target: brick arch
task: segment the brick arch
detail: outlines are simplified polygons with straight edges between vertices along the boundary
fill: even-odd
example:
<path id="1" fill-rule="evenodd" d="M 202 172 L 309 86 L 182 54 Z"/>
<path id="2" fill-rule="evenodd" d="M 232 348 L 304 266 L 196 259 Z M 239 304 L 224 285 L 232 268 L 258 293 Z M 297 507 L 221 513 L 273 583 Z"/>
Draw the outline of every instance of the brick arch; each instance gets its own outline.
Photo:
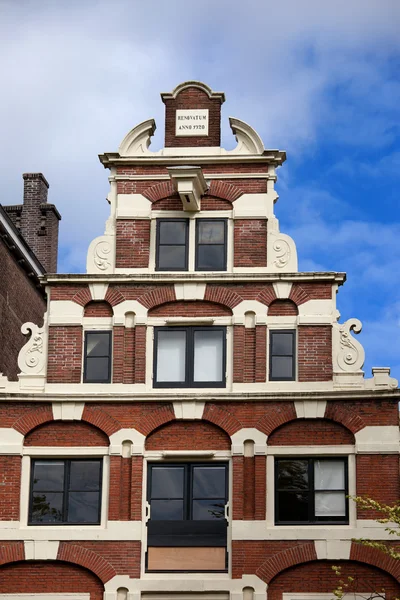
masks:
<path id="1" fill-rule="evenodd" d="M 203 420 L 208 421 L 219 427 L 224 431 L 230 436 L 242 428 L 242 425 L 238 419 L 233 415 L 226 410 L 217 406 L 217 405 L 210 403 L 206 403 L 205 408 L 203 414 Z"/>
<path id="2" fill-rule="evenodd" d="M 86 404 L 84 408 L 82 416 L 82 420 L 93 425 L 102 431 L 108 436 L 109 436 L 123 428 L 122 427 L 121 424 L 115 419 L 102 409 L 98 408 L 93 408 Z"/>
<path id="3" fill-rule="evenodd" d="M 148 316 L 176 316 L 176 315 L 189 317 L 204 316 L 232 316 L 232 309 L 222 304 L 213 302 L 198 300 L 178 300 L 173 302 L 168 302 L 154 307 L 148 312 Z"/>
<path id="4" fill-rule="evenodd" d="M 345 406 L 338 403 L 328 401 L 326 408 L 324 418 L 329 419 L 341 424 L 348 429 L 354 434 L 363 429 L 366 425 L 365 421 L 359 415 L 355 414 L 349 409 Z"/>
<path id="5" fill-rule="evenodd" d="M 354 434 L 348 429 L 341 424 L 324 418 L 297 418 L 284 424 L 273 431 L 268 438 L 268 445 L 272 446 L 289 445 L 297 446 L 312 445 L 337 445 L 346 444 L 351 445 L 355 443 Z"/>
<path id="6" fill-rule="evenodd" d="M 88 286 L 86 286 L 75 294 L 72 298 L 72 301 L 82 306 L 84 306 L 89 302 L 93 299 L 92 298 L 90 290 Z"/>
<path id="7" fill-rule="evenodd" d="M 70 543 L 60 542 L 57 558 L 56 560 L 71 563 L 84 567 L 93 573 L 104 583 L 105 583 L 111 579 L 116 575 L 116 571 L 109 561 L 97 553 L 89 549 Z"/>
<path id="8" fill-rule="evenodd" d="M 214 196 L 221 199 L 226 200 L 232 203 L 240 197 L 244 193 L 241 189 L 234 185 L 226 182 L 222 180 L 212 180 L 206 195 Z"/>
<path id="9" fill-rule="evenodd" d="M 230 289 L 222 286 L 217 285 L 207 284 L 205 293 L 204 300 L 220 304 L 227 306 L 232 309 L 236 306 L 242 302 L 242 298 L 237 293 Z"/>
<path id="10" fill-rule="evenodd" d="M 22 434 L 25 435 L 30 431 L 38 426 L 50 421 L 54 420 L 51 403 L 47 405 L 42 407 L 36 408 L 31 409 L 17 420 L 12 426 L 15 429 Z"/>
<path id="11" fill-rule="evenodd" d="M 292 402 L 283 402 L 280 404 L 270 409 L 266 415 L 260 419 L 256 425 L 256 428 L 267 435 L 269 435 L 276 429 L 290 421 L 297 419 L 294 403 Z"/>
<path id="12" fill-rule="evenodd" d="M 107 302 L 113 307 L 125 301 L 126 299 L 125 297 L 117 288 L 109 286 L 106 293 L 105 300 Z"/>
<path id="13" fill-rule="evenodd" d="M 317 560 L 317 556 L 315 548 L 314 541 L 302 544 L 289 548 L 275 554 L 267 559 L 257 570 L 255 574 L 268 584 L 276 576 L 281 572 L 289 568 L 300 564 Z"/>
<path id="14" fill-rule="evenodd" d="M 162 406 L 157 409 L 148 413 L 137 427 L 138 431 L 147 436 L 156 429 L 167 423 L 176 419 L 172 404 L 166 406 Z"/>
<path id="15" fill-rule="evenodd" d="M 83 420 L 53 420 L 38 426 L 26 434 L 24 441 L 24 446 L 64 447 L 83 446 L 101 446 L 99 447 L 109 446 L 110 441 L 108 435 L 97 427 Z"/>
<path id="16" fill-rule="evenodd" d="M 298 308 L 296 304 L 292 300 L 288 299 L 275 299 L 269 304 L 268 311 L 268 316 L 298 316 Z"/>
<path id="17" fill-rule="evenodd" d="M 86 304 L 84 308 L 84 317 L 113 317 L 113 309 L 110 303 L 106 301 L 98 301 L 92 300 Z"/>
<path id="18" fill-rule="evenodd" d="M 169 181 L 163 181 L 154 185 L 149 187 L 142 192 L 143 197 L 144 196 L 153 203 L 170 196 L 175 194 L 176 192 L 172 181 L 168 180 Z"/>
<path id="19" fill-rule="evenodd" d="M 228 434 L 218 426 L 212 423 L 202 419 L 190 420 L 179 419 L 169 422 L 154 430 L 147 436 L 145 450 L 193 450 L 194 448 L 198 450 L 231 450 L 231 440 Z"/>
<path id="20" fill-rule="evenodd" d="M 381 551 L 374 548 L 371 548 L 355 542 L 352 542 L 350 553 L 350 559 L 358 562 L 367 564 L 371 566 L 376 567 L 390 574 L 399 582 L 400 580 L 400 560 L 393 558 Z"/>
<path id="21" fill-rule="evenodd" d="M 149 310 L 157 306 L 168 302 L 172 302 L 176 300 L 174 285 L 164 285 L 166 286 L 159 287 L 142 295 L 143 296 L 138 297 L 138 302 L 144 306 Z"/>
<path id="22" fill-rule="evenodd" d="M 5 541 L 0 544 L 0 566 L 3 565 L 15 562 L 24 561 L 25 557 L 24 542 L 20 541 Z"/>

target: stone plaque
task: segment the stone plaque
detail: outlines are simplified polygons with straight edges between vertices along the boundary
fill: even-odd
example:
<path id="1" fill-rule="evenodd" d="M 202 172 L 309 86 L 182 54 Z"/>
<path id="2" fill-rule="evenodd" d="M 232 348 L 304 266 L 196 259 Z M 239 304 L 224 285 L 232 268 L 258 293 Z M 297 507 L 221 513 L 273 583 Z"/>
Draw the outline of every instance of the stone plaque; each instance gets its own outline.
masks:
<path id="1" fill-rule="evenodd" d="M 176 136 L 208 136 L 209 109 L 191 109 L 185 110 L 181 109 L 176 111 Z"/>

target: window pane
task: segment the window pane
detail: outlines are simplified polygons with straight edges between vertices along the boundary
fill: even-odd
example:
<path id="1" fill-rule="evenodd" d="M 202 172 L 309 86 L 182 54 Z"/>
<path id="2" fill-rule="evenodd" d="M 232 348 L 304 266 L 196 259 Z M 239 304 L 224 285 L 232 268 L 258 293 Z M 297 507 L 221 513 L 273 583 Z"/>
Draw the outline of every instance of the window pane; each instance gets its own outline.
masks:
<path id="1" fill-rule="evenodd" d="M 293 492 L 279 492 L 278 497 L 278 521 L 286 522 L 309 521 L 308 506 L 309 497 L 307 493 Z"/>
<path id="2" fill-rule="evenodd" d="M 62 492 L 55 493 L 51 492 L 42 493 L 34 491 L 32 501 L 32 522 L 39 523 L 43 523 L 62 522 L 63 494 Z"/>
<path id="3" fill-rule="evenodd" d="M 308 490 L 308 460 L 280 460 L 278 463 L 278 490 Z"/>
<path id="4" fill-rule="evenodd" d="M 345 488 L 344 467 L 344 461 L 338 461 L 316 460 L 314 463 L 314 469 L 315 489 L 318 490 L 334 490 L 332 489 L 340 490 Z"/>
<path id="5" fill-rule="evenodd" d="M 224 498 L 226 493 L 225 490 L 225 473 L 226 471 L 224 467 L 196 467 L 193 468 L 193 498 Z"/>
<path id="6" fill-rule="evenodd" d="M 70 492 L 68 498 L 68 522 L 73 523 L 97 523 L 99 520 L 99 492 Z"/>
<path id="7" fill-rule="evenodd" d="M 186 345 L 186 331 L 159 331 L 157 338 L 157 382 L 184 382 L 185 378 L 186 358 L 185 359 Z"/>
<path id="8" fill-rule="evenodd" d="M 277 333 L 271 332 L 271 351 L 272 355 L 277 355 L 292 356 L 293 352 L 293 332 L 283 333 Z"/>
<path id="9" fill-rule="evenodd" d="M 206 520 L 221 519 L 225 518 L 225 501 L 224 497 L 219 499 L 207 500 L 193 500 L 192 507 L 192 516 L 193 520 Z"/>
<path id="10" fill-rule="evenodd" d="M 183 498 L 184 478 L 184 467 L 152 467 L 151 472 L 151 499 L 158 498 Z"/>
<path id="11" fill-rule="evenodd" d="M 151 520 L 183 520 L 183 500 L 151 500 Z"/>
<path id="12" fill-rule="evenodd" d="M 71 461 L 69 489 L 77 491 L 95 491 L 100 489 L 100 461 Z"/>
<path id="13" fill-rule="evenodd" d="M 109 382 L 109 357 L 97 357 L 95 358 L 87 358 L 86 362 L 85 379 L 87 381 Z"/>
<path id="14" fill-rule="evenodd" d="M 186 246 L 161 246 L 161 244 L 159 248 L 158 263 L 158 269 L 186 269 Z"/>
<path id="15" fill-rule="evenodd" d="M 187 222 L 179 222 L 173 221 L 169 222 L 163 221 L 159 223 L 159 244 L 185 244 L 186 240 L 186 234 Z"/>
<path id="16" fill-rule="evenodd" d="M 34 465 L 33 484 L 33 491 L 62 491 L 64 483 L 64 462 L 60 461 L 35 461 Z"/>
<path id="17" fill-rule="evenodd" d="M 214 331 L 211 327 L 209 331 L 194 331 L 194 382 L 201 382 L 205 381 L 212 382 L 219 382 L 223 380 L 223 341 L 224 331 Z"/>
<path id="18" fill-rule="evenodd" d="M 346 505 L 345 494 L 342 492 L 315 492 L 315 516 L 341 516 L 345 517 L 346 513 Z"/>
<path id="19" fill-rule="evenodd" d="M 109 354 L 109 347 L 110 333 L 99 332 L 97 333 L 87 333 L 86 342 L 86 354 L 91 357 L 108 356 Z"/>
<path id="20" fill-rule="evenodd" d="M 272 356 L 271 361 L 271 370 L 270 377 L 280 379 L 288 379 L 293 377 L 293 358 L 286 356 Z"/>
<path id="21" fill-rule="evenodd" d="M 222 245 L 200 245 L 197 249 L 197 267 L 200 271 L 202 269 L 209 270 L 225 270 L 226 267 L 225 262 L 225 247 Z"/>
<path id="22" fill-rule="evenodd" d="M 198 220 L 198 244 L 224 244 L 225 239 L 225 223 L 222 221 L 208 221 Z"/>

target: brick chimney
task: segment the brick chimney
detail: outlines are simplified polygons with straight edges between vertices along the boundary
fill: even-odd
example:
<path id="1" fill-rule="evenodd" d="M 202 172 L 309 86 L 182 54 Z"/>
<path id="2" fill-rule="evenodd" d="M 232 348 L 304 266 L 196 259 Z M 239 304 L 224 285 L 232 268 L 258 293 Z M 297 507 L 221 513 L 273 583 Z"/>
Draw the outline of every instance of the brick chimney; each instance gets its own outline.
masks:
<path id="1" fill-rule="evenodd" d="M 47 272 L 53 273 L 57 272 L 58 235 L 59 221 L 61 217 L 55 206 L 47 203 L 47 197 L 49 185 L 46 179 L 42 173 L 23 173 L 24 185 L 23 204 L 21 208 L 19 223 L 20 230 L 23 236 Z"/>
<path id="2" fill-rule="evenodd" d="M 166 107 L 165 134 L 165 147 L 219 147 L 221 142 L 221 106 L 225 99 L 224 92 L 215 92 L 204 83 L 196 81 L 188 81 L 179 85 L 170 93 L 162 93 L 161 97 Z"/>

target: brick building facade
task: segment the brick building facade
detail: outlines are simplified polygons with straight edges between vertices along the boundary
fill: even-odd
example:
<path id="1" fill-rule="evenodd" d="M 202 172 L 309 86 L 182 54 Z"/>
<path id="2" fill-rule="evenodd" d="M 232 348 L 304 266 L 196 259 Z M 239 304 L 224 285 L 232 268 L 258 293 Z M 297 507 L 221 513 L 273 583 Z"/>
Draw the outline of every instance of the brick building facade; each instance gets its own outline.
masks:
<path id="1" fill-rule="evenodd" d="M 130 130 L 117 151 L 99 156 L 110 173 L 110 214 L 104 234 L 89 244 L 86 275 L 46 275 L 48 306 L 43 328 L 39 323 L 19 355 L 20 372 L 17 383 L 0 378 L 0 480 L 3 492 L 0 498 L 0 599 L 42 600 L 45 593 L 58 600 L 165 600 L 178 597 L 189 600 L 306 600 L 331 598 L 336 582 L 331 566 L 340 563 L 343 575 L 356 576 L 360 595 L 384 587 L 387 600 L 400 593 L 400 566 L 396 561 L 351 540 L 360 537 L 389 539 L 374 510 L 360 510 L 346 496 L 367 493 L 386 504 L 399 498 L 398 388 L 388 368 L 374 368 L 372 378 L 363 378 L 364 350 L 352 333 L 362 328 L 357 318 L 339 324 L 335 297 L 346 276 L 335 272 L 298 272 L 294 240 L 281 232 L 274 213 L 276 170 L 286 160 L 285 152 L 265 149 L 257 133 L 244 121 L 229 119 L 238 147 L 228 152 L 220 145 L 220 110 L 225 96 L 198 82 L 186 82 L 161 97 L 166 106 L 165 147 L 156 153 L 148 149 L 156 125 L 151 119 Z"/>
<path id="2" fill-rule="evenodd" d="M 10 379 L 17 381 L 18 367 L 17 361 L 19 352 L 24 343 L 24 337 L 21 332 L 21 327 L 27 322 L 42 323 L 46 305 L 45 289 L 39 279 L 46 271 L 57 272 L 58 223 L 60 216 L 55 206 L 47 203 L 47 191 L 49 186 L 42 173 L 27 173 L 23 175 L 24 183 L 23 204 L 0 207 L 0 371 Z"/>

